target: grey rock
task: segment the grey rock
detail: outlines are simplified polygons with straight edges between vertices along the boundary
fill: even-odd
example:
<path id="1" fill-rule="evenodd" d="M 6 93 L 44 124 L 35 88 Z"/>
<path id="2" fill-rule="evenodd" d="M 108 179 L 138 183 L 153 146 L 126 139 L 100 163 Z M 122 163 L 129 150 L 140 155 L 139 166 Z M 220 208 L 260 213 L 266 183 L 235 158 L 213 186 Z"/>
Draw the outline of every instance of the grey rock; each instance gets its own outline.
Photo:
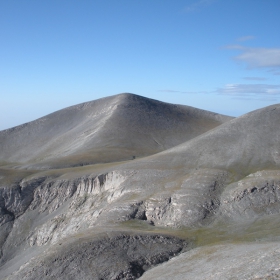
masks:
<path id="1" fill-rule="evenodd" d="M 220 212 L 223 218 L 237 221 L 242 220 L 248 220 L 267 215 L 278 213 L 280 212 L 280 172 L 275 170 L 267 170 L 265 171 L 259 171 L 253 174 L 251 174 L 239 181 L 231 184 L 227 186 L 222 195 L 221 200 Z"/>
<path id="2" fill-rule="evenodd" d="M 123 279 L 132 280 L 138 278 L 148 269 L 160 263 L 164 262 L 177 255 L 188 247 L 187 242 L 177 238 L 159 235 L 142 235 L 112 232 L 105 235 L 94 238 L 77 238 L 72 241 L 63 241 L 55 248 L 44 253 L 44 256 L 37 258 L 33 258 L 18 271 L 6 279 L 27 279 L 31 280 L 40 279 Z"/>

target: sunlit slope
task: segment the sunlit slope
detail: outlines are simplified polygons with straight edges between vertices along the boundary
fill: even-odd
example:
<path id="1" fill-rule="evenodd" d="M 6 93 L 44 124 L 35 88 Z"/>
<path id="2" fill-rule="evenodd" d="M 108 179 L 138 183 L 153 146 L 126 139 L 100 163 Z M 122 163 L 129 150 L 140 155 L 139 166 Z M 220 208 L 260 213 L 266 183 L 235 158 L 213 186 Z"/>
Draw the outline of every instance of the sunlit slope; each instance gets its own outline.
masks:
<path id="1" fill-rule="evenodd" d="M 126 160 L 153 154 L 170 148 L 195 137 L 231 119 L 232 118 L 187 106 L 169 104 L 131 94 L 121 94 L 66 108 L 31 122 L 0 132 L 0 162 L 28 163 L 32 165 L 37 164 L 48 167 L 55 167 L 79 165 L 93 163 Z"/>
<path id="2" fill-rule="evenodd" d="M 141 186 L 138 196 L 138 201 L 145 201 L 144 211 L 147 219 L 157 226 L 170 226 L 174 227 L 187 226 L 204 226 L 213 222 L 218 218 L 227 221 L 249 221 L 267 215 L 279 213 L 280 205 L 279 178 L 280 156 L 280 131 L 278 127 L 280 118 L 280 104 L 262 108 L 225 123 L 201 135 L 175 147 L 157 154 L 117 167 L 117 169 L 137 170 L 138 174 L 133 176 L 133 183 L 127 186 Z M 140 199 L 140 194 L 148 194 Z"/>
<path id="3" fill-rule="evenodd" d="M 164 164 L 167 168 L 173 167 L 174 168 L 195 168 L 199 169 L 206 168 L 212 168 L 226 170 L 238 174 L 242 176 L 263 169 L 272 169 L 279 168 L 280 164 L 280 131 L 279 127 L 280 119 L 280 104 L 276 104 L 249 113 L 225 123 L 224 124 L 193 139 L 154 156 L 150 157 L 148 162 L 152 165 Z"/>

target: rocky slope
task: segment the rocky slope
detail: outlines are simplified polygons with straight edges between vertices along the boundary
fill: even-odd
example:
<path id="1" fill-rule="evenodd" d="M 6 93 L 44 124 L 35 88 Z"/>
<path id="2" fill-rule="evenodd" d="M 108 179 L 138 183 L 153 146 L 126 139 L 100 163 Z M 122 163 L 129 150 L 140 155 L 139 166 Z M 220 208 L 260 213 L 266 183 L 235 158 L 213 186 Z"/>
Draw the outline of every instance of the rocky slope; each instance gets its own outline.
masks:
<path id="1" fill-rule="evenodd" d="M 17 272 L 10 276 L 8 279 L 37 279 L 41 278 L 54 279 L 138 279 L 147 269 L 158 264 L 166 261 L 182 252 L 187 246 L 187 242 L 177 238 L 158 235 L 144 235 L 108 233 L 104 236 L 100 236 L 93 238 L 84 237 L 61 243 L 56 247 L 46 252 L 42 256 L 30 259 L 28 263 Z"/>
<path id="2" fill-rule="evenodd" d="M 142 275 L 143 279 L 167 279 L 169 274 L 180 279 L 255 279 L 267 277 L 277 277 L 278 255 L 272 248 L 277 248 L 280 235 L 279 219 L 280 205 L 280 132 L 278 128 L 280 117 L 280 105 L 270 106 L 247 114 L 235 119 L 185 106 L 173 105 L 128 94 L 122 94 L 65 109 L 23 126 L 0 132 L 2 165 L 0 169 L 0 279 L 136 279 Z M 95 131 L 87 137 L 75 138 L 76 133 L 88 130 Z M 212 270 L 199 270 L 208 263 Z M 254 257 L 257 250 L 269 252 Z M 51 147 L 52 155 L 48 157 L 47 150 Z M 159 267 L 152 267 L 163 262 L 167 262 Z M 265 259 L 264 266 L 257 265 Z M 236 274 L 234 269 L 239 269 L 240 273 Z M 31 154 L 25 159 L 28 150 Z M 182 255 L 168 261 L 178 254 Z M 137 155 L 132 161 L 131 155 Z M 47 158 L 40 158 L 43 153 Z M 31 148 L 33 140 L 35 149 Z"/>
<path id="3" fill-rule="evenodd" d="M 280 271 L 279 267 L 280 255 L 280 243 L 270 242 L 272 243 L 261 243 L 255 244 L 247 243 L 223 245 L 215 245 L 198 248 L 173 259 L 169 262 L 153 269 L 144 274 L 140 279 L 145 280 L 151 279 L 160 280 L 174 279 L 175 280 L 185 279 L 202 280 L 208 279 L 219 280 L 230 279 L 247 280 L 251 280 L 255 279 L 260 280 L 265 280 L 280 279 Z"/>

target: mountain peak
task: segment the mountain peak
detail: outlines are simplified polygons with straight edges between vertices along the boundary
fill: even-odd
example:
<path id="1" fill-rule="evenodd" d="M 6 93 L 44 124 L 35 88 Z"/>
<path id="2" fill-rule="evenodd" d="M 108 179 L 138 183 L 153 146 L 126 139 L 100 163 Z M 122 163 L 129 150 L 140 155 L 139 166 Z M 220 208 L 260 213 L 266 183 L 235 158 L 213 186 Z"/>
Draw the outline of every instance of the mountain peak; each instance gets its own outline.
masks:
<path id="1" fill-rule="evenodd" d="M 0 138 L 3 148 L 0 152 L 0 160 L 12 162 L 37 162 L 49 162 L 48 166 L 52 165 L 50 161 L 61 162 L 61 166 L 117 161 L 150 155 L 171 148 L 203 133 L 231 119 L 231 118 L 191 107 L 171 104 L 129 93 L 123 93 L 116 95 L 72 106 L 58 111 L 14 129 L 0 132 Z"/>

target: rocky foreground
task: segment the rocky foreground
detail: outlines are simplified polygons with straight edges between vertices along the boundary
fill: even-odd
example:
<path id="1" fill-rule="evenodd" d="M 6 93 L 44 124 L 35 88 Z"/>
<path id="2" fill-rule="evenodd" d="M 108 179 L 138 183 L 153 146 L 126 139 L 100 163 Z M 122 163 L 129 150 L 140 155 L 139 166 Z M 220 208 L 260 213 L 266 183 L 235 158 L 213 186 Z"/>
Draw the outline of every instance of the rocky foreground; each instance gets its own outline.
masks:
<path id="1" fill-rule="evenodd" d="M 121 94 L 67 108 L 26 124 L 0 132 L 0 279 L 214 279 L 280 279 L 280 226 L 280 129 L 280 104 L 274 105 L 234 118 L 213 113 L 186 106 L 169 104 L 130 94 Z"/>

